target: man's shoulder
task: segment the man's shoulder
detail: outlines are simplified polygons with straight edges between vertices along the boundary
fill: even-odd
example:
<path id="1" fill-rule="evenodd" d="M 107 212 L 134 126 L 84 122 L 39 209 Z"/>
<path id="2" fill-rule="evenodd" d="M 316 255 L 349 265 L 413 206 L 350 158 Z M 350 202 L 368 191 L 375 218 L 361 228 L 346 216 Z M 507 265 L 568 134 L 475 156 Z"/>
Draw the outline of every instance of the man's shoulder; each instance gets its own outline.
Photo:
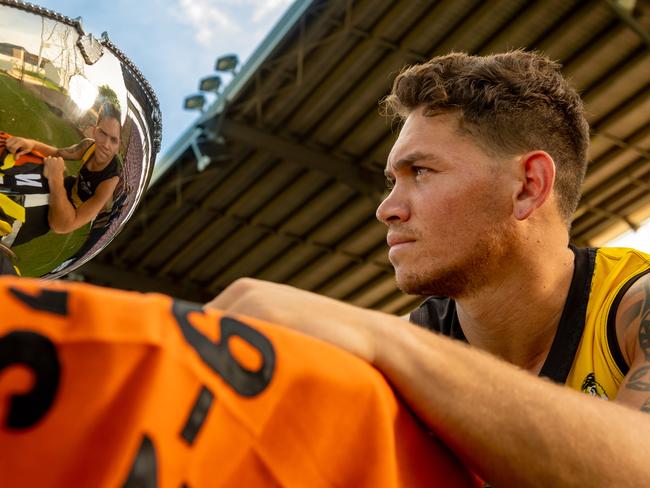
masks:
<path id="1" fill-rule="evenodd" d="M 597 249 L 594 274 L 594 279 L 592 285 L 617 286 L 618 283 L 627 281 L 630 278 L 650 268 L 650 254 L 644 252 L 637 249 L 620 247 L 603 247 Z"/>
<path id="2" fill-rule="evenodd" d="M 83 138 L 75 147 L 84 151 L 86 151 L 96 144 L 95 143 L 94 139 L 90 138 Z"/>
<path id="3" fill-rule="evenodd" d="M 597 249 L 597 254 L 607 259 L 618 261 L 625 260 L 629 260 L 650 264 L 650 253 L 638 249 L 627 247 L 601 247 Z"/>

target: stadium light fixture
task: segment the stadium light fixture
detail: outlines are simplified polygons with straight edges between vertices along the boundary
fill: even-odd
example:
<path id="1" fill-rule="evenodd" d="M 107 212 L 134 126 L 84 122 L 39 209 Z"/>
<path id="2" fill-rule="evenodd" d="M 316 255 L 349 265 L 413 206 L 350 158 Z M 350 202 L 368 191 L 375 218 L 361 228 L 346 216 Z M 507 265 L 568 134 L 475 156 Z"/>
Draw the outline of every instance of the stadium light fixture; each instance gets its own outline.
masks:
<path id="1" fill-rule="evenodd" d="M 197 164 L 197 171 L 201 172 L 210 165 L 211 161 L 210 157 L 202 152 L 196 140 L 193 140 L 190 146 L 194 154 Z"/>
<path id="2" fill-rule="evenodd" d="M 221 85 L 222 81 L 219 76 L 215 75 L 215 76 L 206 77 L 201 80 L 199 86 L 199 90 L 205 92 L 212 92 L 217 93 Z"/>
<path id="3" fill-rule="evenodd" d="M 193 95 L 185 98 L 184 103 L 184 109 L 189 110 L 198 110 L 203 111 L 203 108 L 206 102 L 205 96 L 200 94 L 196 95 Z"/>
<path id="4" fill-rule="evenodd" d="M 234 73 L 239 61 L 237 55 L 231 54 L 232 55 L 227 55 L 219 57 L 216 62 L 215 66 L 215 70 L 217 71 Z"/>

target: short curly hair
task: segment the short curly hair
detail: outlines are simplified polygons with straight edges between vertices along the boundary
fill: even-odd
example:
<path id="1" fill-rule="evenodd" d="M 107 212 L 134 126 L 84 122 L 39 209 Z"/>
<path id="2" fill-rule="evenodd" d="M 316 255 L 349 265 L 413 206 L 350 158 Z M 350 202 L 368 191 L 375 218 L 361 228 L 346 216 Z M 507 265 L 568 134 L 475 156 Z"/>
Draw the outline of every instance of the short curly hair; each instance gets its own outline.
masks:
<path id="1" fill-rule="evenodd" d="M 112 118 L 116 120 L 121 127 L 121 113 L 119 109 L 115 104 L 108 102 L 104 102 L 101 106 L 98 112 L 97 121 L 97 125 L 105 118 Z"/>
<path id="2" fill-rule="evenodd" d="M 580 199 L 582 183 L 586 172 L 589 141 L 589 128 L 580 96 L 561 74 L 559 64 L 538 53 L 517 50 L 504 53 L 485 56 L 474 56 L 462 53 L 454 53 L 434 58 L 425 63 L 404 68 L 394 81 L 391 93 L 382 102 L 384 113 L 404 119 L 417 108 L 424 107 L 424 115 L 431 116 L 442 113 L 458 112 L 460 131 L 472 136 L 487 153 L 497 156 L 511 156 L 525 151 L 544 150 L 552 157 L 556 165 L 555 189 L 560 213 L 569 226 Z"/>

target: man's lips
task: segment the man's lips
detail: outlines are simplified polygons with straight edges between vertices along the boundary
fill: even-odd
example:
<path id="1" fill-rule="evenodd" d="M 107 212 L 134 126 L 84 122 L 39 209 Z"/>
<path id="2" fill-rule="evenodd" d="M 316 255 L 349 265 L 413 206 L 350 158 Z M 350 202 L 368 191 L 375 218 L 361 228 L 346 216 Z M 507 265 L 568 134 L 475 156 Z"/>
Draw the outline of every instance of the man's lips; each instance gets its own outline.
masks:
<path id="1" fill-rule="evenodd" d="M 403 244 L 411 243 L 415 241 L 415 239 L 405 236 L 395 235 L 389 234 L 387 237 L 387 243 L 390 248 Z"/>

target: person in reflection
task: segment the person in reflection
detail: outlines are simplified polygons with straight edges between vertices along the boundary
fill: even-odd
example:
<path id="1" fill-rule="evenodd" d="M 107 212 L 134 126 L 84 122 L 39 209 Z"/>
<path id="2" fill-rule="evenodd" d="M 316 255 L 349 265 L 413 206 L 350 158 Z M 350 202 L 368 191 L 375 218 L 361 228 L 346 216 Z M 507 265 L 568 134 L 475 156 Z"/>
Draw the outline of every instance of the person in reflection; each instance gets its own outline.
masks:
<path id="1" fill-rule="evenodd" d="M 71 232 L 94 220 L 100 212 L 109 205 L 120 178 L 122 164 L 118 154 L 120 148 L 121 118 L 120 112 L 113 104 L 104 103 L 99 110 L 97 123 L 93 130 L 93 137 L 85 139 L 73 146 L 59 149 L 35 140 L 21 137 L 8 137 L 5 142 L 7 149 L 14 154 L 16 160 L 29 153 L 43 154 L 43 175 L 49 188 L 49 204 L 28 208 L 25 221 L 12 245 L 17 245 L 27 242 L 51 229 L 55 233 L 63 234 Z M 82 165 L 76 177 L 64 177 L 65 164 L 63 160 L 82 160 Z"/>

